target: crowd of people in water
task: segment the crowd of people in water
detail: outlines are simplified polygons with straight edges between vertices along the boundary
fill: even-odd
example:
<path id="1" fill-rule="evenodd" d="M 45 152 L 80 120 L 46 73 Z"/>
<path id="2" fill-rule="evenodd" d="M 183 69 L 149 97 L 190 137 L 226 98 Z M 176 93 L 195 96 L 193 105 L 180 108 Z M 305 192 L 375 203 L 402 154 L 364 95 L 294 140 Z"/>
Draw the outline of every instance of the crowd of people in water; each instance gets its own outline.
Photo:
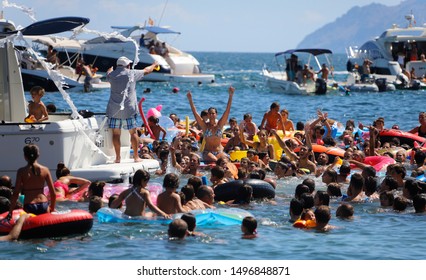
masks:
<path id="1" fill-rule="evenodd" d="M 330 201 L 340 201 L 335 214 L 338 218 L 349 219 L 355 215 L 353 204 L 376 201 L 382 206 L 400 212 L 412 208 L 415 213 L 426 212 L 426 184 L 424 178 L 426 167 L 426 148 L 414 141 L 406 143 L 396 136 L 389 139 L 381 136 L 383 131 L 390 129 L 386 127 L 384 118 L 377 118 L 371 125 L 355 124 L 355 120 L 347 120 L 339 136 L 332 132 L 338 122 L 330 119 L 327 112 L 317 111 L 317 118 L 306 122 L 293 123 L 289 116 L 289 111 L 281 108 L 279 102 L 273 102 L 265 113 L 259 126 L 254 121 L 249 112 L 240 119 L 229 117 L 235 88 L 229 87 L 228 92 L 228 101 L 223 114 L 219 117 L 217 108 L 212 107 L 198 111 L 193 101 L 191 91 L 186 94 L 195 120 L 189 125 L 189 135 L 176 113 L 170 114 L 170 118 L 182 132 L 170 143 L 165 140 L 166 130 L 160 127 L 155 116 L 148 123 L 154 135 L 139 138 L 139 155 L 141 159 L 156 159 L 160 161 L 160 168 L 154 176 L 163 176 L 163 192 L 159 194 L 155 205 L 151 199 L 147 187 L 152 174 L 142 170 L 136 170 L 130 188 L 105 200 L 103 190 L 106 183 L 101 181 L 92 182 L 86 179 L 73 176 L 65 164 L 59 163 L 55 180 L 47 167 L 38 162 L 40 151 L 36 145 L 25 145 L 23 154 L 28 164 L 17 171 L 16 182 L 12 183 L 8 174 L 1 174 L 0 191 L 1 213 L 9 211 L 9 219 L 14 209 L 23 208 L 27 213 L 40 214 L 55 211 L 57 203 L 71 198 L 77 193 L 85 193 L 78 199 L 89 203 L 89 211 L 94 214 L 107 203 L 110 208 L 121 209 L 125 215 L 150 217 L 157 216 L 169 219 L 176 213 L 186 213 L 169 224 L 169 237 L 181 239 L 187 236 L 197 236 L 203 234 L 195 231 L 195 217 L 190 211 L 201 209 L 213 209 L 218 206 L 215 197 L 215 187 L 234 180 L 250 178 L 264 180 L 276 188 L 278 181 L 287 178 L 299 178 L 300 182 L 295 188 L 289 207 L 289 220 L 297 227 L 326 231 L 333 228 L 329 223 L 331 216 Z M 31 93 L 33 99 L 29 108 L 29 113 L 35 121 L 48 120 L 48 111 L 41 100 L 43 89 L 35 88 Z M 253 190 L 249 184 L 244 184 L 238 191 L 234 200 L 219 202 L 229 207 L 245 207 L 253 201 Z M 253 217 L 245 217 L 240 228 L 244 238 L 256 238 L 257 220 Z M 421 111 L 418 115 L 419 125 L 406 133 L 426 138 L 426 113 Z M 369 157 L 385 157 L 393 160 L 381 170 L 377 170 L 365 160 Z M 314 150 L 319 146 L 339 149 L 342 153 L 338 156 Z M 13 236 L 9 235 L 5 240 L 18 239 L 15 231 Z M 182 178 L 188 178 L 187 183 L 180 188 Z M 234 154 L 243 153 L 239 158 L 232 160 Z M 316 178 L 321 178 L 323 185 L 319 186 Z M 21 194 L 25 195 L 23 201 L 18 200 Z M 393 125 L 392 130 L 398 130 L 397 125 Z M 45 195 L 45 185 L 50 193 Z M 143 134 L 141 127 L 138 133 Z"/>

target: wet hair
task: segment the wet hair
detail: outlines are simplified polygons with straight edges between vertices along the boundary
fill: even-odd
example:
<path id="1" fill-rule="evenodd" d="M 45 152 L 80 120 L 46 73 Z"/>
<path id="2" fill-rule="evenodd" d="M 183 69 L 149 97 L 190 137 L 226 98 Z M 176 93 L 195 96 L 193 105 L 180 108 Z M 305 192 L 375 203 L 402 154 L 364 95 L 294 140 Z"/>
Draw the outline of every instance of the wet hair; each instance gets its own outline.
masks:
<path id="1" fill-rule="evenodd" d="M 217 109 L 215 107 L 212 107 L 208 108 L 208 110 L 209 114 L 212 110 L 217 114 Z"/>
<path id="2" fill-rule="evenodd" d="M 331 183 L 327 185 L 327 192 L 330 196 L 331 197 L 341 197 L 342 195 L 341 188 L 339 184 L 337 183 Z"/>
<path id="3" fill-rule="evenodd" d="M 170 188 L 177 189 L 179 186 L 179 177 L 177 174 L 173 173 L 169 173 L 165 175 L 163 182 L 163 187 L 166 188 Z"/>
<path id="4" fill-rule="evenodd" d="M 416 180 L 409 178 L 411 179 L 407 179 L 404 184 L 404 188 L 407 189 L 408 192 L 410 197 L 408 198 L 412 199 L 415 196 L 421 192 L 421 189 L 418 184 Z"/>
<path id="5" fill-rule="evenodd" d="M 369 176 L 370 177 L 365 178 L 364 183 L 364 191 L 367 196 L 369 196 L 376 192 L 378 188 L 377 183 L 377 179 L 378 178 Z"/>
<path id="6" fill-rule="evenodd" d="M 404 179 L 406 175 L 406 169 L 403 165 L 399 164 L 394 164 L 392 168 L 392 169 L 395 173 L 400 174 L 402 179 Z"/>
<path id="7" fill-rule="evenodd" d="M 196 196 L 197 198 L 203 200 L 201 199 L 205 197 L 205 196 L 210 195 L 210 189 L 212 188 L 206 185 L 203 185 L 201 186 L 200 187 L 196 193 Z"/>
<path id="8" fill-rule="evenodd" d="M 202 110 L 200 114 L 201 117 L 207 116 L 208 114 L 208 110 Z"/>
<path id="9" fill-rule="evenodd" d="M 419 166 L 423 165 L 426 158 L 426 152 L 421 150 L 417 150 L 415 153 L 414 158 L 415 161 L 418 166 Z"/>
<path id="10" fill-rule="evenodd" d="M 382 184 L 385 184 L 388 188 L 388 190 L 394 190 L 398 189 L 398 183 L 396 179 L 389 175 L 388 175 L 383 179 Z"/>
<path id="11" fill-rule="evenodd" d="M 188 227 L 188 231 L 193 232 L 196 226 L 196 218 L 194 214 L 189 212 L 187 213 L 182 214 L 181 219 L 185 221 L 186 222 Z"/>
<path id="12" fill-rule="evenodd" d="M 363 174 L 367 177 L 371 177 L 369 176 L 375 177 L 376 175 L 376 171 L 373 166 L 368 166 L 363 169 L 362 174 Z"/>
<path id="13" fill-rule="evenodd" d="M 242 226 L 243 226 L 252 234 L 254 234 L 256 232 L 257 226 L 257 221 L 254 217 L 248 216 L 242 220 Z"/>
<path id="14" fill-rule="evenodd" d="M 106 183 L 103 181 L 93 181 L 95 182 L 91 182 L 91 183 L 89 186 L 88 190 L 91 194 L 92 196 L 96 196 L 103 197 L 104 187 Z"/>
<path id="15" fill-rule="evenodd" d="M 309 187 L 309 192 L 312 193 L 315 191 L 315 180 L 311 178 L 307 178 L 303 180 L 302 184 L 303 184 Z"/>
<path id="16" fill-rule="evenodd" d="M 352 186 L 356 189 L 354 190 L 360 191 L 362 190 L 364 183 L 364 179 L 360 173 L 354 173 L 351 177 L 350 181 L 349 186 Z"/>
<path id="17" fill-rule="evenodd" d="M 302 194 L 305 193 L 310 193 L 310 191 L 309 187 L 303 184 L 298 184 L 295 189 L 295 198 L 300 199 Z"/>
<path id="18" fill-rule="evenodd" d="M 168 229 L 168 236 L 171 238 L 176 238 L 183 239 L 186 235 L 188 228 L 188 224 L 182 219 L 175 219 L 169 224 Z"/>
<path id="19" fill-rule="evenodd" d="M 304 123 L 300 121 L 296 123 L 296 130 L 298 130 L 303 131 L 304 129 Z"/>
<path id="20" fill-rule="evenodd" d="M 112 208 L 111 206 L 113 201 L 120 196 L 118 194 L 114 194 L 110 196 L 108 200 L 108 207 L 111 208 Z M 123 205 L 121 202 L 120 205 L 116 208 L 121 208 Z"/>
<path id="21" fill-rule="evenodd" d="M 0 196 L 0 213 L 2 213 L 6 212 L 10 210 L 10 207 L 11 203 L 9 199 L 3 196 Z"/>
<path id="22" fill-rule="evenodd" d="M 317 195 L 319 200 L 321 204 L 322 205 L 327 205 L 328 207 L 329 203 L 330 197 L 328 193 L 325 191 L 317 191 L 315 195 L 316 197 Z"/>
<path id="23" fill-rule="evenodd" d="M 398 196 L 398 197 L 395 198 L 393 204 L 393 209 L 396 211 L 404 211 L 407 207 L 408 203 L 406 199 Z"/>
<path id="24" fill-rule="evenodd" d="M 28 162 L 31 168 L 34 175 L 38 176 L 40 175 L 34 166 L 35 161 L 38 159 L 39 155 L 39 148 L 35 145 L 31 144 L 27 144 L 29 145 L 24 146 L 23 151 L 24 151 L 24 155 Z"/>
<path id="25" fill-rule="evenodd" d="M 336 217 L 338 217 L 342 219 L 345 219 L 353 217 L 354 213 L 354 208 L 351 204 L 347 203 L 343 203 L 337 208 L 336 213 Z"/>
<path id="26" fill-rule="evenodd" d="M 426 211 L 426 194 L 417 194 L 417 195 L 413 197 L 413 205 L 416 213 L 422 213 Z"/>
<path id="27" fill-rule="evenodd" d="M 258 170 L 254 171 L 251 171 L 248 176 L 248 178 L 253 179 L 261 179 L 261 176 L 259 172 L 258 171 Z"/>
<path id="28" fill-rule="evenodd" d="M 329 176 L 330 176 L 331 180 L 331 182 L 337 182 L 337 175 L 338 175 L 336 171 L 336 170 L 328 168 L 323 172 L 323 175 L 326 174 Z"/>
<path id="29" fill-rule="evenodd" d="M 217 165 L 215 166 L 211 169 L 211 175 L 219 179 L 219 180 L 224 178 L 225 174 L 225 173 L 224 169 L 220 166 Z"/>
<path id="30" fill-rule="evenodd" d="M 181 188 L 181 192 L 185 195 L 185 202 L 189 201 L 195 197 L 194 189 L 192 185 L 188 185 L 188 184 Z"/>
<path id="31" fill-rule="evenodd" d="M 326 224 L 330 221 L 331 217 L 330 210 L 329 206 L 324 205 L 320 205 L 322 206 L 317 207 L 315 211 L 314 212 L 317 223 L 322 223 Z"/>
<path id="32" fill-rule="evenodd" d="M 0 197 L 4 197 L 10 200 L 11 199 L 13 194 L 12 189 L 9 188 L 5 186 L 0 186 Z M 2 212 L 0 212 L 0 213 L 4 213 Z"/>
<path id="33" fill-rule="evenodd" d="M 91 196 L 89 202 L 89 207 L 88 205 L 89 212 L 94 213 L 96 213 L 99 209 L 103 207 L 103 202 L 101 197 L 97 196 Z"/>
<path id="34" fill-rule="evenodd" d="M 309 209 L 314 207 L 314 198 L 312 194 L 306 192 L 301 194 L 300 199 L 301 200 L 303 204 L 303 208 L 305 209 Z"/>
<path id="35" fill-rule="evenodd" d="M 257 171 L 260 176 L 260 179 L 263 180 L 265 179 L 266 175 L 266 173 L 264 169 L 261 169 L 257 170 Z"/>
<path id="36" fill-rule="evenodd" d="M 235 204 L 236 203 L 240 203 L 238 204 L 246 203 L 250 203 L 252 197 L 253 189 L 249 184 L 244 184 L 240 186 L 239 186 L 236 192 Z"/>
<path id="37" fill-rule="evenodd" d="M 380 193 L 380 202 L 381 206 L 392 206 L 394 202 L 394 195 L 392 191 L 387 191 Z M 388 203 L 386 204 L 388 205 L 384 205 L 383 201 L 384 202 Z"/>
<path id="38" fill-rule="evenodd" d="M 337 144 L 337 143 L 333 137 L 332 136 L 328 136 L 324 138 L 323 141 L 325 146 L 336 146 Z"/>
<path id="39" fill-rule="evenodd" d="M 202 180 L 201 178 L 196 176 L 193 176 L 189 178 L 187 184 L 191 185 L 193 187 L 194 193 L 198 193 L 197 192 L 199 188 L 202 184 Z"/>
<path id="40" fill-rule="evenodd" d="M 343 161 L 343 162 L 339 169 L 339 173 L 343 175 L 347 175 L 350 174 L 351 171 L 349 162 L 347 161 Z"/>
<path id="41" fill-rule="evenodd" d="M 294 215 L 301 215 L 303 211 L 303 202 L 298 199 L 294 198 L 290 201 L 290 205 L 289 209 L 292 213 Z"/>

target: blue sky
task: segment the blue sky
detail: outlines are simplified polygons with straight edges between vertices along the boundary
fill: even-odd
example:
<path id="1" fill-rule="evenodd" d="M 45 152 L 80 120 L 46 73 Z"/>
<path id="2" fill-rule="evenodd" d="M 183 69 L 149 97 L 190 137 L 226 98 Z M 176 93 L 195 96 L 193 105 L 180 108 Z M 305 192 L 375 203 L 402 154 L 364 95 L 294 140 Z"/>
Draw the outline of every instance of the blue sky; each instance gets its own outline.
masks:
<path id="1" fill-rule="evenodd" d="M 88 17 L 91 21 L 86 28 L 106 32 L 111 32 L 110 25 L 125 25 L 142 24 L 151 17 L 157 23 L 169 26 L 173 29 L 182 33 L 179 37 L 169 38 L 175 46 L 183 50 L 192 51 L 222 51 L 245 52 L 274 52 L 278 50 L 294 48 L 306 36 L 326 24 L 334 21 L 354 6 L 363 6 L 373 3 L 381 3 L 391 7 L 398 4 L 403 0 L 359 0 L 355 1 L 339 0 L 266 0 L 262 1 L 228 0 L 120 0 L 6 0 L 7 3 L 20 5 L 33 9 L 37 20 L 63 16 L 79 16 Z M 15 8 L 7 7 L 2 9 L 4 13 L 4 17 L 13 21 L 18 25 L 25 26 L 33 22 L 26 14 Z"/>

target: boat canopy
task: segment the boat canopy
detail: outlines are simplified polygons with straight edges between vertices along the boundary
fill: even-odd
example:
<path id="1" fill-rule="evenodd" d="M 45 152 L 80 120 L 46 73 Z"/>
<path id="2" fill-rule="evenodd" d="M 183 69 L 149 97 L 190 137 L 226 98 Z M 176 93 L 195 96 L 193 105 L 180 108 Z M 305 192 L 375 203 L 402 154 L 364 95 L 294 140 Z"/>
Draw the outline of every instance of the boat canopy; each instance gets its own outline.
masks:
<path id="1" fill-rule="evenodd" d="M 51 45 L 54 48 L 58 48 L 56 49 L 63 48 L 81 48 L 81 42 L 78 40 L 74 40 L 60 37 L 52 36 L 26 36 L 24 37 L 28 38 L 33 41 L 33 42 L 42 44 L 47 46 Z"/>
<path id="2" fill-rule="evenodd" d="M 129 38 L 130 34 L 137 30 L 145 30 L 152 33 L 157 34 L 181 34 L 181 33 L 170 29 L 166 27 L 154 26 L 111 26 L 111 28 L 115 29 L 119 29 L 124 30 L 120 33 L 124 36 Z"/>
<path id="3" fill-rule="evenodd" d="M 315 56 L 317 56 L 323 54 L 332 54 L 332 51 L 328 49 L 292 49 L 282 52 L 276 53 L 275 56 L 297 53 L 309 53 Z"/>

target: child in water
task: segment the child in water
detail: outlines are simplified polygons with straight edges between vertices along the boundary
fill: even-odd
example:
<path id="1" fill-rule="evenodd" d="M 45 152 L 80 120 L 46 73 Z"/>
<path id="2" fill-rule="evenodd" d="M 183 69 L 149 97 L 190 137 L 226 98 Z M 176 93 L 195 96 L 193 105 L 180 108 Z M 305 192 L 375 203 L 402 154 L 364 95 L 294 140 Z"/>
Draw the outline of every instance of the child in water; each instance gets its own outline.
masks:
<path id="1" fill-rule="evenodd" d="M 256 233 L 257 225 L 257 220 L 253 217 L 248 216 L 243 219 L 241 227 L 242 234 L 242 238 L 245 239 L 252 239 L 257 237 L 257 231 Z"/>
<path id="2" fill-rule="evenodd" d="M 45 105 L 41 100 L 41 99 L 44 95 L 45 91 L 42 87 L 38 86 L 35 86 L 31 88 L 30 93 L 32 97 L 33 100 L 29 102 L 28 107 L 29 115 L 25 119 L 26 122 L 41 122 L 49 119 L 47 109 Z"/>

